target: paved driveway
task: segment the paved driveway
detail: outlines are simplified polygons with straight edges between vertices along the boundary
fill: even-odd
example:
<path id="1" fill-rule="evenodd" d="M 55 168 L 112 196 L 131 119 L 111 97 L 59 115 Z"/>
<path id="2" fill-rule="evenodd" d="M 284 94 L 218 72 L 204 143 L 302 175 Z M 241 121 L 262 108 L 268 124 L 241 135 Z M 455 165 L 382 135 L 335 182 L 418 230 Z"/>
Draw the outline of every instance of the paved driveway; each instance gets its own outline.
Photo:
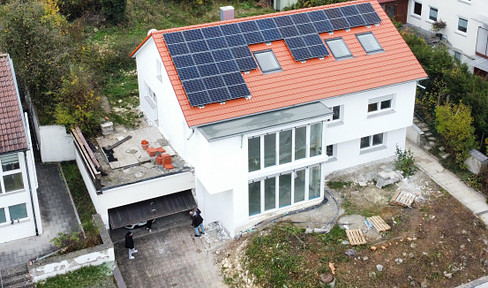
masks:
<path id="1" fill-rule="evenodd" d="M 166 230 L 158 230 L 158 226 L 153 226 L 152 234 L 143 228 L 134 230 L 135 247 L 139 251 L 134 254 L 135 259 L 129 260 L 127 251 L 122 240 L 114 243 L 116 260 L 127 287 L 142 287 L 146 288 L 155 287 L 201 287 L 212 288 L 227 287 L 222 281 L 219 268 L 215 263 L 214 253 L 217 232 L 210 230 L 203 237 L 197 238 L 193 237 L 194 232 L 189 220 L 184 226 L 170 228 Z M 155 224 L 161 224 L 159 220 Z"/>

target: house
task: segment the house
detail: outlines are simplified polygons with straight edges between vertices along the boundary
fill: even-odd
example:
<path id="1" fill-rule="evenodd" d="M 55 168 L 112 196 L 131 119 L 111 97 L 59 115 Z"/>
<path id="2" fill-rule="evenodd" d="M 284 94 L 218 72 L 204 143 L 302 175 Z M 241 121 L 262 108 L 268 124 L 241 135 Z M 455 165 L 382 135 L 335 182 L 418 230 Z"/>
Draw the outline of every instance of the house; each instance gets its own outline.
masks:
<path id="1" fill-rule="evenodd" d="M 8 54 L 0 54 L 0 235 L 0 243 L 12 241 L 26 237 L 38 235 L 42 233 L 41 219 L 37 194 L 37 180 L 31 140 L 26 115 L 23 114 L 19 93 L 12 61 Z"/>
<path id="2" fill-rule="evenodd" d="M 377 0 L 380 5 L 390 18 L 394 18 L 395 20 L 400 22 L 404 24 L 407 23 L 408 7 L 408 0 Z"/>
<path id="3" fill-rule="evenodd" d="M 437 34 L 447 41 L 450 50 L 455 58 L 467 64 L 472 72 L 483 77 L 487 77 L 488 67 L 488 8 L 486 1 L 478 0 L 456 0 L 452 1 L 434 0 L 410 0 L 407 23 L 426 31 Z M 433 30 L 435 23 L 445 22 L 445 27 L 436 31 Z"/>
<path id="4" fill-rule="evenodd" d="M 396 147 L 404 148 L 407 128 L 412 122 L 417 81 L 426 78 L 426 74 L 377 1 L 362 0 L 324 6 L 158 31 L 153 30 L 132 53 L 137 65 L 141 109 L 150 124 L 157 128 L 175 151 L 192 167 L 195 198 L 207 222 L 221 221 L 232 235 L 271 216 L 318 203 L 324 199 L 324 178 L 332 172 L 394 156 Z"/>

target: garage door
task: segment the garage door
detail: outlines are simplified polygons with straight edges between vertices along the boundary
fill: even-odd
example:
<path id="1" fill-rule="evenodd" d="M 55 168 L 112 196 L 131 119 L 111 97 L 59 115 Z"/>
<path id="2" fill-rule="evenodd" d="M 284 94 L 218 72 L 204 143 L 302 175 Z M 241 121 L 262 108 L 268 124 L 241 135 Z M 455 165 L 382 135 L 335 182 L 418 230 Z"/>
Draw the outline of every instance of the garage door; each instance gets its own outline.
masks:
<path id="1" fill-rule="evenodd" d="M 164 196 L 111 209 L 108 210 L 111 229 L 120 228 L 130 224 L 142 222 L 152 219 L 159 218 L 179 213 L 184 211 L 188 211 L 197 206 L 190 189 L 182 192 L 172 194 Z"/>

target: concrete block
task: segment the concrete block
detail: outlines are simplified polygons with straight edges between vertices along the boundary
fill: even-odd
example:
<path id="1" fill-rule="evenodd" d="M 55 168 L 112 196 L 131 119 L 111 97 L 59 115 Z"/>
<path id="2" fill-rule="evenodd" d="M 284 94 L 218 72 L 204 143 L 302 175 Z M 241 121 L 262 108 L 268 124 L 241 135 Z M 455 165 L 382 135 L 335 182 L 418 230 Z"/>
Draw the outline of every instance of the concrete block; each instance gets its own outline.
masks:
<path id="1" fill-rule="evenodd" d="M 382 187 L 398 182 L 403 178 L 400 172 L 396 171 L 380 171 L 376 176 L 376 186 L 381 189 Z"/>
<path id="2" fill-rule="evenodd" d="M 469 171 L 475 174 L 479 174 L 480 173 L 485 169 L 487 168 L 488 162 L 488 157 L 479 151 L 475 149 L 469 150 L 470 156 L 465 160 L 465 164 L 467 165 Z"/>

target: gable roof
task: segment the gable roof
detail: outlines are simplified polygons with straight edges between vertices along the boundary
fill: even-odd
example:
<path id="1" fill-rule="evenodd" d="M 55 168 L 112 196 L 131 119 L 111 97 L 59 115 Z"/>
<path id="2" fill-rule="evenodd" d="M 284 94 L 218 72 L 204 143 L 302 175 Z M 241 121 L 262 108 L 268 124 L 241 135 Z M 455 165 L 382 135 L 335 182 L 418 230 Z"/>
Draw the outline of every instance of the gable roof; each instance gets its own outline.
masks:
<path id="1" fill-rule="evenodd" d="M 307 103 L 323 99 L 421 79 L 427 76 L 423 69 L 377 1 L 360 0 L 356 1 L 323 6 L 231 20 L 158 31 L 153 32 L 131 53 L 132 57 L 149 38 L 153 38 L 174 90 L 187 123 L 189 127 L 202 125 L 206 124 Z M 352 58 L 337 61 L 332 54 L 322 59 L 310 59 L 303 63 L 295 61 L 284 40 L 273 41 L 270 46 L 264 43 L 249 45 L 251 52 L 272 49 L 283 71 L 275 73 L 264 74 L 258 68 L 242 75 L 252 97 L 247 100 L 243 98 L 231 100 L 222 105 L 218 103 L 205 105 L 203 109 L 191 106 L 169 52 L 163 34 L 177 31 L 181 31 L 280 16 L 357 4 L 370 3 L 381 19 L 381 24 L 368 27 L 364 26 L 343 30 L 319 34 L 322 40 L 342 37 L 352 54 Z M 356 34 L 372 32 L 382 47 L 384 51 L 376 54 L 367 54 L 357 39 Z"/>
<path id="2" fill-rule="evenodd" d="M 8 54 L 1 54 L 0 57 L 0 154 L 2 154 L 26 149 L 27 147 L 26 133 L 25 133 L 21 107 L 12 64 Z"/>

